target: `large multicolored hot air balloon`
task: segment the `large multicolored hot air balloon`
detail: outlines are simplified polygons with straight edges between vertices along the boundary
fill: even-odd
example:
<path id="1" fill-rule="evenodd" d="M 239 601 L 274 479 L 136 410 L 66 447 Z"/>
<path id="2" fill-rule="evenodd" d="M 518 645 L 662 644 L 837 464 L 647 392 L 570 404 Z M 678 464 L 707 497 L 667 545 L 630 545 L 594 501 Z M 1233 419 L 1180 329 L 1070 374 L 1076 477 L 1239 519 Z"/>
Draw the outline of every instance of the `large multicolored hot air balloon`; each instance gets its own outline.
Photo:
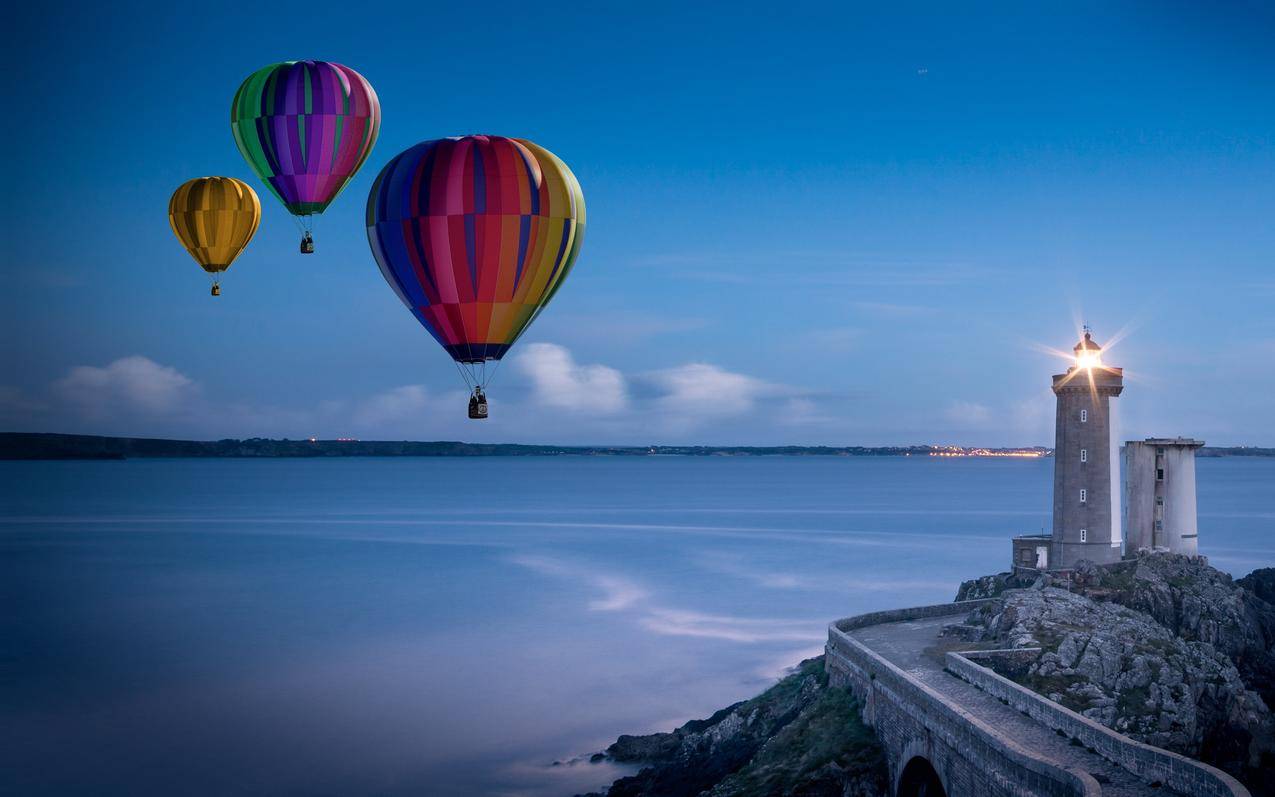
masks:
<path id="1" fill-rule="evenodd" d="M 296 219 L 303 233 L 301 253 L 312 253 L 312 216 L 323 213 L 369 156 L 379 133 L 380 113 L 378 97 L 369 82 L 354 70 L 343 65 L 321 61 L 296 61 L 273 64 L 254 72 L 240 86 L 231 105 L 231 127 L 237 146 L 249 165 Z"/>
<path id="2" fill-rule="evenodd" d="M 527 140 L 475 135 L 422 142 L 395 157 L 382 170 L 369 193 L 367 216 L 369 243 L 385 279 L 409 310 L 454 359 L 472 389 L 470 417 L 486 416 L 487 361 L 499 361 L 558 291 L 579 256 L 585 225 L 585 204 L 580 185 L 565 163 L 547 150 Z"/>
<path id="3" fill-rule="evenodd" d="M 169 221 L 175 235 L 200 266 L 214 276 L 211 293 L 214 297 L 221 294 L 217 275 L 226 271 L 254 236 L 260 221 L 260 203 L 253 189 L 242 181 L 227 177 L 203 177 L 190 180 L 180 186 L 171 197 L 169 207 Z"/>

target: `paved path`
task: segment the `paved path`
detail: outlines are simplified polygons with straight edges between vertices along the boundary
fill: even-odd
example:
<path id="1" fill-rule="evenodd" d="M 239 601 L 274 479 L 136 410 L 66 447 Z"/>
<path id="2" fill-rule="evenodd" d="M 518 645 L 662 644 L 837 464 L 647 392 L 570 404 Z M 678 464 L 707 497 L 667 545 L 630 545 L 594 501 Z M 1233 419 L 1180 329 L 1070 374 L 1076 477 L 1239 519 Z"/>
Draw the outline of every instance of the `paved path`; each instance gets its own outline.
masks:
<path id="1" fill-rule="evenodd" d="M 918 680 L 939 692 L 979 719 L 1009 735 L 1035 753 L 1062 767 L 1074 767 L 1090 773 L 1102 785 L 1103 795 L 1175 795 L 1181 793 L 1165 788 L 1152 788 L 1128 771 L 1083 747 L 1074 745 L 1067 739 L 967 682 L 945 671 L 939 633 L 943 627 L 961 621 L 961 617 L 946 616 L 919 620 L 870 626 L 847 633 Z"/>

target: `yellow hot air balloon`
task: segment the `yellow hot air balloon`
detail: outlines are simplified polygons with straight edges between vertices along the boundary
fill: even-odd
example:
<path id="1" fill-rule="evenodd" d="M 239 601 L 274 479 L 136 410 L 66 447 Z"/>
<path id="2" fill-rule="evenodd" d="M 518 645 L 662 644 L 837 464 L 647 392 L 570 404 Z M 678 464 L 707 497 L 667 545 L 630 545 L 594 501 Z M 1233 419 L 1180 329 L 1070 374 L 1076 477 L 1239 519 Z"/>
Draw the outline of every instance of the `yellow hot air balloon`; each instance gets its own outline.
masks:
<path id="1" fill-rule="evenodd" d="M 177 189 L 170 200 L 169 218 L 174 234 L 199 265 L 214 277 L 211 293 L 216 296 L 221 294 L 216 276 L 228 268 L 252 239 L 259 225 L 261 210 L 258 197 L 250 186 L 239 180 L 227 177 L 203 177 L 189 180 Z"/>

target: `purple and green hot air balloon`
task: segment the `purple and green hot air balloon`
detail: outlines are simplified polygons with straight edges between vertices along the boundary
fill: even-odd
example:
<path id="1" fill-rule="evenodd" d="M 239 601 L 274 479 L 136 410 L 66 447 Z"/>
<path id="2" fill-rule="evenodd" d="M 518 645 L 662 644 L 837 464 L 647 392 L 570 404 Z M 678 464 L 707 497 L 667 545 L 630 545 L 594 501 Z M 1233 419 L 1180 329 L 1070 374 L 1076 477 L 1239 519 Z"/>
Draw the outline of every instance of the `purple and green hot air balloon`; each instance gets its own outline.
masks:
<path id="1" fill-rule="evenodd" d="M 242 83 L 234 97 L 231 112 L 232 133 L 242 156 L 270 190 L 296 219 L 303 233 L 301 253 L 313 253 L 312 217 L 323 212 L 342 190 L 371 153 L 379 132 L 380 112 L 378 97 L 369 82 L 355 70 L 337 63 L 307 60 L 277 63 L 257 70 Z"/>

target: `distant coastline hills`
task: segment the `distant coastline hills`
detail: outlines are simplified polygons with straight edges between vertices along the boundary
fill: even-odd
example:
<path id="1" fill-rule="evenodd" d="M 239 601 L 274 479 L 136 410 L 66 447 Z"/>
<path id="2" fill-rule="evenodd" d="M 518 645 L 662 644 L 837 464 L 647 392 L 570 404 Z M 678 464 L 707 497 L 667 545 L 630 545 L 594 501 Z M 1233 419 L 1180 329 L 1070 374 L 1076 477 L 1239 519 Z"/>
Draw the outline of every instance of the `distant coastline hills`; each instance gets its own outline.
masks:
<path id="1" fill-rule="evenodd" d="M 0 460 L 32 460 L 164 458 L 369 457 L 576 456 L 888 456 L 1030 458 L 1052 456 L 1052 450 L 1043 447 L 993 448 L 928 445 L 870 447 L 862 446 L 570 446 L 468 443 L 451 441 L 385 441 L 257 438 L 202 441 L 41 433 L 0 433 Z M 1197 452 L 1201 456 L 1275 456 L 1275 448 L 1239 447 L 1206 447 Z"/>

